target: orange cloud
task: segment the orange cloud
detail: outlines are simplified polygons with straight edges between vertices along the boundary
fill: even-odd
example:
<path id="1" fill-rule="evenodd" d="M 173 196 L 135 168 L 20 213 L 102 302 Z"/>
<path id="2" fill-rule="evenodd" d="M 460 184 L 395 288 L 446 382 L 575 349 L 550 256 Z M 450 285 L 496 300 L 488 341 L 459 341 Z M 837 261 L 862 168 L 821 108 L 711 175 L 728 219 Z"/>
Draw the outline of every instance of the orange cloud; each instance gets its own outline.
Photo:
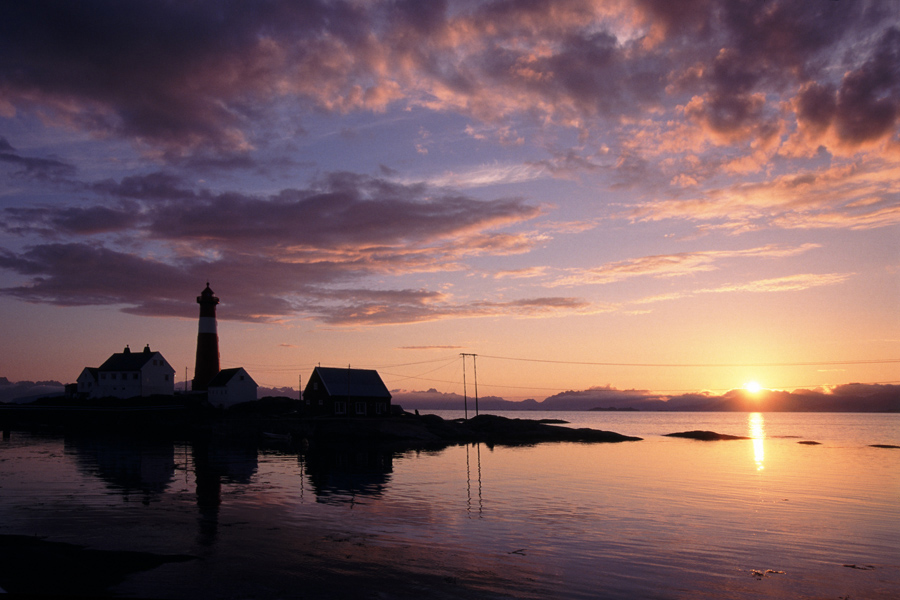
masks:
<path id="1" fill-rule="evenodd" d="M 717 270 L 719 261 L 732 258 L 782 258 L 797 255 L 819 247 L 819 245 L 810 243 L 792 247 L 775 245 L 770 245 L 744 250 L 705 251 L 649 256 L 606 264 L 596 268 L 579 270 L 569 269 L 570 274 L 547 285 L 551 287 L 567 285 L 608 284 L 636 277 L 675 277 Z"/>

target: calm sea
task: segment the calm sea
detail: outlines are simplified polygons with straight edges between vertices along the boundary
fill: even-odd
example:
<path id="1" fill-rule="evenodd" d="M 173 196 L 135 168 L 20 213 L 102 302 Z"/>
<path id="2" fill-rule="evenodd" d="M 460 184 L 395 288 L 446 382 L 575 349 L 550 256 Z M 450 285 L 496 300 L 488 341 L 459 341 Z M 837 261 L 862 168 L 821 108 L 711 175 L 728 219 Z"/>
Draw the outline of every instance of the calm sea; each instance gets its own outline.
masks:
<path id="1" fill-rule="evenodd" d="M 615 444 L 554 443 L 515 447 L 464 445 L 429 451 L 398 451 L 373 447 L 307 448 L 277 440 L 248 443 L 225 438 L 183 440 L 41 435 L 14 431 L 0 442 L 0 542 L 22 534 L 111 554 L 126 551 L 191 557 L 152 568 L 138 567 L 108 580 L 108 593 L 128 597 L 175 598 L 739 598 L 894 599 L 900 597 L 900 449 L 870 447 L 874 444 L 900 445 L 900 414 L 649 413 L 506 413 L 513 418 L 563 418 L 576 427 L 592 427 L 642 437 L 644 441 Z M 695 429 L 749 436 L 749 440 L 704 442 L 665 437 L 661 434 Z M 0 589 L 22 585 L 22 575 L 0 564 Z M 102 559 L 82 568 L 99 580 L 108 575 Z M 53 561 L 41 567 L 51 577 Z"/>

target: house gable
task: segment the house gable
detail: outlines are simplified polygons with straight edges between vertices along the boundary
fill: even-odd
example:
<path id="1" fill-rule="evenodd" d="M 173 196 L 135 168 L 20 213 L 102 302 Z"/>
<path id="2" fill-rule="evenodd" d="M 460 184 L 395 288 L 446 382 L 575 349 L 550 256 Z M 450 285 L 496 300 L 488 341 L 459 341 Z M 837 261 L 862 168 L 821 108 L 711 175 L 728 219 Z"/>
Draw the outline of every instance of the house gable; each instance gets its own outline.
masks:
<path id="1" fill-rule="evenodd" d="M 79 377 L 79 392 L 93 398 L 107 397 L 128 398 L 140 396 L 144 397 L 154 395 L 174 395 L 174 369 L 159 352 L 152 351 L 147 345 L 141 353 L 132 352 L 126 345 L 125 351 L 111 355 L 99 368 L 86 368 Z M 95 383 L 91 384 L 90 379 L 93 375 Z M 81 387 L 82 381 L 86 386 Z"/>
<path id="2" fill-rule="evenodd" d="M 214 407 L 225 408 L 237 404 L 256 400 L 258 385 L 242 367 L 221 370 L 210 382 L 207 387 L 207 394 L 208 400 Z"/>
<path id="3" fill-rule="evenodd" d="M 316 367 L 313 372 L 303 393 L 305 412 L 314 415 L 355 416 L 387 416 L 390 411 L 391 394 L 375 370 Z"/>

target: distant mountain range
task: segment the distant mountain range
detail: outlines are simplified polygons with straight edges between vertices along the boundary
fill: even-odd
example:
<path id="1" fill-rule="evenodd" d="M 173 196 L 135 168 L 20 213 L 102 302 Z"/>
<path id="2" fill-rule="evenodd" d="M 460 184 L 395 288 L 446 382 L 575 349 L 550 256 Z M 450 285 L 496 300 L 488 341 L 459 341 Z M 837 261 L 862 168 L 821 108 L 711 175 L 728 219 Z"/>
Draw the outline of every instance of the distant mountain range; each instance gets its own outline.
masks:
<path id="1" fill-rule="evenodd" d="M 491 411 L 577 411 L 600 410 L 689 411 L 825 412 L 900 412 L 900 385 L 876 384 L 846 384 L 825 389 L 784 391 L 764 390 L 754 393 L 741 389 L 731 390 L 722 394 L 698 393 L 675 395 L 664 395 L 642 390 L 619 390 L 608 386 L 579 391 L 565 391 L 541 400 L 509 401 L 495 395 L 478 398 L 479 409 Z M 465 398 L 460 394 L 439 392 L 434 389 L 423 391 L 398 390 L 391 390 L 394 402 L 409 411 L 448 410 L 463 410 Z M 56 381 L 30 381 L 10 382 L 6 377 L 0 377 L 0 402 L 24 403 L 41 397 L 61 395 L 65 385 Z M 291 387 L 267 388 L 259 387 L 259 396 L 284 396 L 296 398 L 299 393 Z M 468 399 L 469 410 L 475 411 L 474 397 Z"/>
<path id="2" fill-rule="evenodd" d="M 786 391 L 764 390 L 754 393 L 741 389 L 731 390 L 723 394 L 699 393 L 676 395 L 663 395 L 643 390 L 620 390 L 610 387 L 598 387 L 580 391 L 566 391 L 539 401 L 532 399 L 516 402 L 493 396 L 479 398 L 479 408 L 483 410 L 534 410 L 559 411 L 616 410 L 669 411 L 750 411 L 773 412 L 900 412 L 900 385 L 858 384 L 846 384 L 827 389 Z M 461 410 L 465 400 L 460 394 L 447 394 L 431 389 L 426 391 L 392 390 L 394 403 L 402 405 L 405 410 Z M 474 398 L 468 399 L 469 410 L 474 410 Z"/>

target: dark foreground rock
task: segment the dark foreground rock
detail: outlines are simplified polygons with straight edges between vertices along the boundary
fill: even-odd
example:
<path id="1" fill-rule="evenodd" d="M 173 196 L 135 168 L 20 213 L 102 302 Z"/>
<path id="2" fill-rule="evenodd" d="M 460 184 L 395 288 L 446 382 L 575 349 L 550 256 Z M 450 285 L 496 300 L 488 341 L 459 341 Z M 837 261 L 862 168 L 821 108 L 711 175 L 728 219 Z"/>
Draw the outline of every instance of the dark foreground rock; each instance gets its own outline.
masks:
<path id="1" fill-rule="evenodd" d="M 87 596 L 102 595 L 112 586 L 122 582 L 131 574 L 152 569 L 167 563 L 191 560 L 196 557 L 181 555 L 162 555 L 144 552 L 120 551 L 115 552 L 90 549 L 74 544 L 47 541 L 37 537 L 14 535 L 0 535 L 0 587 L 13 596 L 21 594 L 48 596 Z"/>
<path id="2" fill-rule="evenodd" d="M 664 435 L 668 437 L 675 437 L 706 441 L 732 440 L 745 439 L 751 439 L 745 436 L 737 436 L 726 434 L 722 434 L 710 431 L 698 430 L 691 431 L 666 434 Z"/>

